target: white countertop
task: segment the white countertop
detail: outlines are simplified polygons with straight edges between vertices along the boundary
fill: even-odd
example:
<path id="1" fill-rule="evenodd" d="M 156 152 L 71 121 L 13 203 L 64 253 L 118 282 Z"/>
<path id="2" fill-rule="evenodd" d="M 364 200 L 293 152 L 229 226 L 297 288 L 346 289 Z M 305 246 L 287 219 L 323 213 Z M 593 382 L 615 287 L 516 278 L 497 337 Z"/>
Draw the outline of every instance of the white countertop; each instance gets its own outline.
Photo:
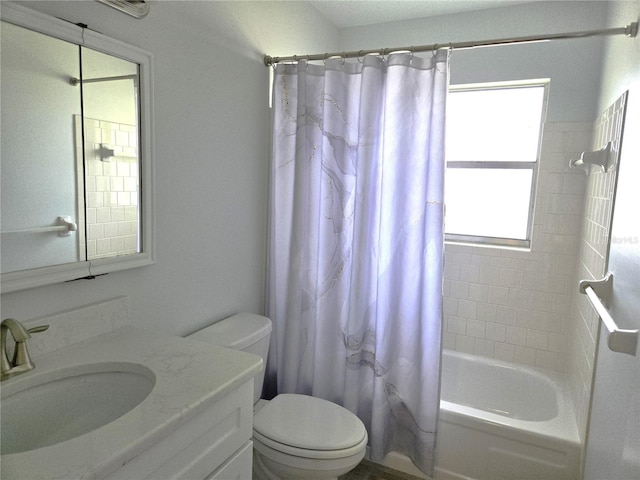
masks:
<path id="1" fill-rule="evenodd" d="M 51 353 L 35 358 L 36 369 L 3 382 L 3 386 L 52 371 L 93 363 L 126 362 L 143 365 L 152 371 L 156 378 L 154 389 L 139 405 L 121 417 L 96 430 L 64 442 L 30 451 L 1 456 L 1 477 L 6 480 L 71 479 L 97 479 L 106 476 L 163 438 L 225 395 L 251 379 L 260 372 L 262 360 L 257 356 L 196 341 L 130 327 L 125 327 Z"/>

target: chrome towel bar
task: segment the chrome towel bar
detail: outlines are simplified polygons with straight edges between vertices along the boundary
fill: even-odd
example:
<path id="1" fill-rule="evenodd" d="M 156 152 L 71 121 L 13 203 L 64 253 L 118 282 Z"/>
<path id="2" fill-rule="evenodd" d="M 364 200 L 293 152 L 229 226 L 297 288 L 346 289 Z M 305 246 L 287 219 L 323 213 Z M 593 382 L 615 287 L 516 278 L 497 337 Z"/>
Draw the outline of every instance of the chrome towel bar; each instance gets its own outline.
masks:
<path id="1" fill-rule="evenodd" d="M 620 329 L 606 308 L 611 298 L 613 282 L 613 274 L 609 272 L 602 280 L 583 280 L 579 282 L 579 291 L 587 296 L 596 312 L 604 324 L 609 333 L 607 341 L 609 349 L 616 352 L 625 353 L 635 356 L 637 349 L 638 339 L 640 332 L 638 329 L 631 330 L 625 329 Z"/>
<path id="2" fill-rule="evenodd" d="M 60 236 L 70 236 L 71 232 L 75 232 L 78 228 L 76 223 L 72 221 L 70 216 L 59 216 L 56 221 L 58 224 L 56 225 L 19 230 L 17 230 L 2 232 L 2 234 L 11 234 L 34 233 L 39 233 L 58 232 Z"/>

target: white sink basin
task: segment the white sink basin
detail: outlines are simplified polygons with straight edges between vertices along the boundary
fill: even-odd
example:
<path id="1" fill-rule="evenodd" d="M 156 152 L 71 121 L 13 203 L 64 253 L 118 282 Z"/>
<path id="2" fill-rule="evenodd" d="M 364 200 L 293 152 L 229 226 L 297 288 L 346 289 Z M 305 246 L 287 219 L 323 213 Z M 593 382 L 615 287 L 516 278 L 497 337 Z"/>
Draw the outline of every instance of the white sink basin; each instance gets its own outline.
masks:
<path id="1" fill-rule="evenodd" d="M 232 438 L 245 443 L 251 436 L 251 396 L 248 390 L 253 384 L 253 378 L 261 369 L 261 359 L 254 355 L 147 330 L 126 326 L 34 357 L 35 370 L 4 380 L 1 386 L 2 454 L 0 464 L 0 479 L 50 480 L 55 479 L 73 480 L 115 478 L 205 478 L 241 446 Z"/>
<path id="2" fill-rule="evenodd" d="M 135 363 L 109 362 L 76 366 L 40 374 L 26 375 L 2 386 L 1 455 L 24 452 L 60 443 L 90 432 L 115 420 L 130 411 L 143 401 L 155 387 L 155 376 L 150 369 Z"/>

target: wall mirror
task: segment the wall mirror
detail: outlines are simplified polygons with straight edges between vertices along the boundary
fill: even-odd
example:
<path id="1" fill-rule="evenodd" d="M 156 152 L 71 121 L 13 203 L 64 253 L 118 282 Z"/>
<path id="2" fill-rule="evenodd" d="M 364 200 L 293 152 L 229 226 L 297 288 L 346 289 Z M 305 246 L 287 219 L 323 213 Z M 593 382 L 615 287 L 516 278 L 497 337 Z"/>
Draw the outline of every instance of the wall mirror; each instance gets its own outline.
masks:
<path id="1" fill-rule="evenodd" d="M 2 22 L 1 93 L 1 250 L 0 254 L 2 293 L 107 273 L 153 263 L 151 54 L 79 26 L 3 1 L 0 12 Z"/>

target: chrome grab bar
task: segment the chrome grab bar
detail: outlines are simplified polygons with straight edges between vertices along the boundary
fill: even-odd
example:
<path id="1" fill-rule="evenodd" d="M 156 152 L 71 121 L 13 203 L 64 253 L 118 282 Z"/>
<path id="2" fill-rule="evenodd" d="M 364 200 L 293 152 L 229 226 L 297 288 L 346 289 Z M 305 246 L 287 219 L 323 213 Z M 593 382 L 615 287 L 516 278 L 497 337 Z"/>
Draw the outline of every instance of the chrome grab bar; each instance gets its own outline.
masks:
<path id="1" fill-rule="evenodd" d="M 607 343 L 610 350 L 635 356 L 637 351 L 638 339 L 640 333 L 639 329 L 620 329 L 606 308 L 609 303 L 611 298 L 613 282 L 613 274 L 609 272 L 602 280 L 583 280 L 579 282 L 579 291 L 587 296 L 596 312 L 604 324 L 609 334 L 607 339 Z"/>

